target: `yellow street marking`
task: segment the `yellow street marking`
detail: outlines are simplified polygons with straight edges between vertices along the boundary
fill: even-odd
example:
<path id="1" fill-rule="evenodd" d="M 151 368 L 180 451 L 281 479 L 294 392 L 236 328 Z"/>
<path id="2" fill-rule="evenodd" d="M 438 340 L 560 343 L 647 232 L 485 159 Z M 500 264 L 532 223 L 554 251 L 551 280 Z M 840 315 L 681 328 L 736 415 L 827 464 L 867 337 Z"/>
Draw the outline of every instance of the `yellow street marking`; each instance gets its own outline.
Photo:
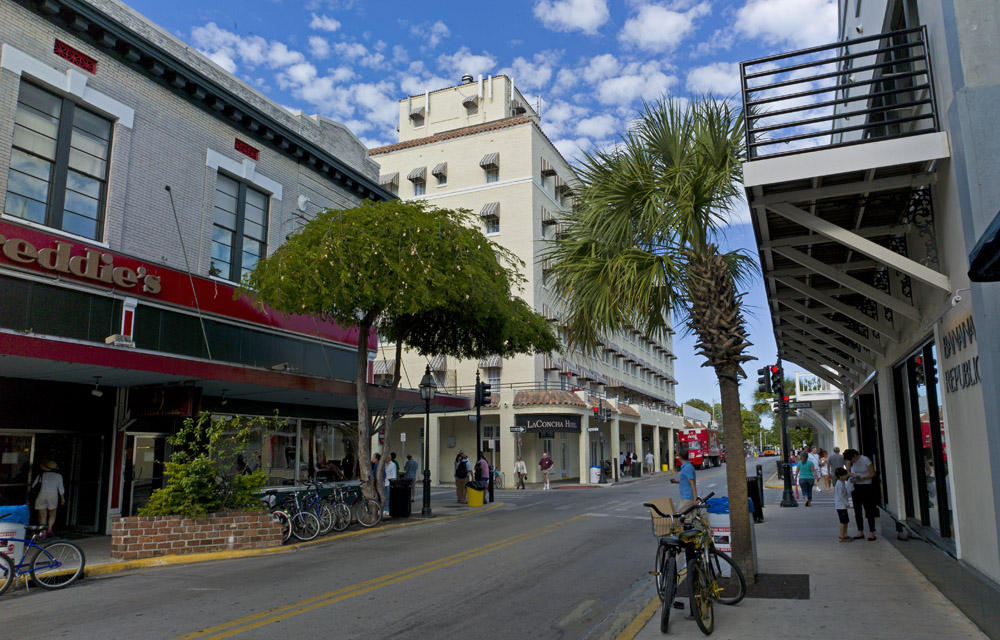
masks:
<path id="1" fill-rule="evenodd" d="M 353 585 L 344 587 L 297 602 L 253 614 L 182 636 L 178 640 L 210 639 L 214 640 L 228 637 L 273 623 L 404 581 L 495 551 L 511 546 L 520 542 L 550 533 L 568 523 L 584 516 L 578 515 L 531 532 L 524 533 L 378 577 Z"/>
<path id="2" fill-rule="evenodd" d="M 656 596 L 642 609 L 635 619 L 634 619 L 617 635 L 616 640 L 633 640 L 653 616 L 660 605 L 660 598 Z"/>

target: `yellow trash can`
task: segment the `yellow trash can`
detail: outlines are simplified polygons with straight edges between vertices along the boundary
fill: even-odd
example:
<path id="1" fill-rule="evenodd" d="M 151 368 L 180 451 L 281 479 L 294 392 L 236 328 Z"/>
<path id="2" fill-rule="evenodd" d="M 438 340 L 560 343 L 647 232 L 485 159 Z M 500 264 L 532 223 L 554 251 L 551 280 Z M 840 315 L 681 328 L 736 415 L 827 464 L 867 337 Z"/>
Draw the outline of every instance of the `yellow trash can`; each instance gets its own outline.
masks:
<path id="1" fill-rule="evenodd" d="M 467 486 L 467 503 L 469 507 L 481 507 L 484 503 L 484 491 L 475 489 Z"/>
<path id="2" fill-rule="evenodd" d="M 661 470 L 664 472 L 668 472 L 669 470 L 669 465 L 665 463 L 661 465 Z"/>

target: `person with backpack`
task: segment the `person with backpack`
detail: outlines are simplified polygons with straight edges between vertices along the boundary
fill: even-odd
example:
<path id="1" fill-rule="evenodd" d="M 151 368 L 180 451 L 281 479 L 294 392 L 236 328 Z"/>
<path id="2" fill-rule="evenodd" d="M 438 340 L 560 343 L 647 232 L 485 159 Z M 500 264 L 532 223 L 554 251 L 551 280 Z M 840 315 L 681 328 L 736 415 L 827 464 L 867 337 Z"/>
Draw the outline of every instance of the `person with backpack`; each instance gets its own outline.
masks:
<path id="1" fill-rule="evenodd" d="M 470 469 L 469 464 L 469 459 L 461 449 L 456 456 L 454 473 L 457 501 L 460 504 L 466 504 L 466 489 L 465 485 L 468 479 Z"/>
<path id="2" fill-rule="evenodd" d="M 554 462 L 547 452 L 543 452 L 538 467 L 542 474 L 543 478 L 543 490 L 550 490 L 550 474 L 551 470 L 554 465 Z"/>

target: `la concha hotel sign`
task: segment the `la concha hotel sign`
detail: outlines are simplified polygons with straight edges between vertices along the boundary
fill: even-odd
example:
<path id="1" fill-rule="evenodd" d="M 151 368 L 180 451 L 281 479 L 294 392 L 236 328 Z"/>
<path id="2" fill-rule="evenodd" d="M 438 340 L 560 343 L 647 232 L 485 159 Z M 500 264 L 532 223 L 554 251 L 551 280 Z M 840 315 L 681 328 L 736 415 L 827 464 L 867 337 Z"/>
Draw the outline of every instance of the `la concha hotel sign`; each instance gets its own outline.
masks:
<path id="1" fill-rule="evenodd" d="M 91 247 L 15 225 L 0 222 L 0 263 L 26 269 L 53 274 L 99 285 L 109 285 L 120 290 L 149 295 L 158 295 L 162 289 L 162 281 L 158 271 L 134 259 Z"/>

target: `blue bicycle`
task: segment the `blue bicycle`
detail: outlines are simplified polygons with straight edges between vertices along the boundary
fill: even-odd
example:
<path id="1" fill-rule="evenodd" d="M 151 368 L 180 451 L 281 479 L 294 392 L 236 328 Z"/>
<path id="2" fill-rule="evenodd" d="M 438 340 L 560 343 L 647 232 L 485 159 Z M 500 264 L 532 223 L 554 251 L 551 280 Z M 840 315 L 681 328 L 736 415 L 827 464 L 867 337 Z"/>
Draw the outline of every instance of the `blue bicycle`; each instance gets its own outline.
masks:
<path id="1" fill-rule="evenodd" d="M 0 548 L 5 547 L 11 542 L 24 543 L 24 550 L 16 566 L 8 555 L 0 553 L 0 596 L 13 584 L 15 578 L 28 575 L 35 584 L 46 589 L 59 589 L 70 585 L 83 574 L 85 563 L 83 551 L 76 545 L 68 541 L 58 540 L 41 544 L 36 542 L 38 532 L 45 530 L 45 526 L 28 526 L 25 530 L 33 533 L 29 539 L 11 538 L 0 538 Z"/>

